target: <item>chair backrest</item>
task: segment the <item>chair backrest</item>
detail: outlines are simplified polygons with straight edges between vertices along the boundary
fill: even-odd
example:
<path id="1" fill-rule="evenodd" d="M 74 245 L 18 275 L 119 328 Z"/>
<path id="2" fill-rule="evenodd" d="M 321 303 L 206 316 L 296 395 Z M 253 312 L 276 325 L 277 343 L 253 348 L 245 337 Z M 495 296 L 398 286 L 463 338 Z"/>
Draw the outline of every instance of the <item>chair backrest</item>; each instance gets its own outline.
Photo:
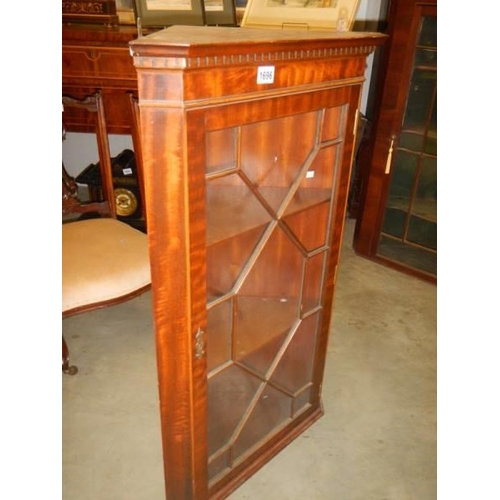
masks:
<path id="1" fill-rule="evenodd" d="M 138 99 L 131 94 L 129 94 L 129 98 L 132 123 L 132 138 L 137 168 L 137 175 L 141 198 L 143 206 L 143 216 L 145 224 L 147 224 L 147 216 L 145 208 L 145 198 L 144 173 L 142 159 L 141 129 L 140 122 L 140 111 L 138 101 Z"/>
<path id="2" fill-rule="evenodd" d="M 93 201 L 87 202 L 81 200 L 78 194 L 78 187 L 76 181 L 68 174 L 63 163 L 62 168 L 62 213 L 64 217 L 71 214 L 97 213 L 102 216 L 110 216 L 116 219 L 116 207 L 114 199 L 114 194 L 111 159 L 108 135 L 106 125 L 106 121 L 102 97 L 102 93 L 98 92 L 81 100 L 66 96 L 62 96 L 63 110 L 71 107 L 85 110 L 86 112 L 90 113 L 91 119 L 94 123 L 99 157 L 99 164 L 102 186 L 102 190 L 104 201 L 100 202 Z M 63 141 L 65 137 L 64 124 L 63 126 Z"/>

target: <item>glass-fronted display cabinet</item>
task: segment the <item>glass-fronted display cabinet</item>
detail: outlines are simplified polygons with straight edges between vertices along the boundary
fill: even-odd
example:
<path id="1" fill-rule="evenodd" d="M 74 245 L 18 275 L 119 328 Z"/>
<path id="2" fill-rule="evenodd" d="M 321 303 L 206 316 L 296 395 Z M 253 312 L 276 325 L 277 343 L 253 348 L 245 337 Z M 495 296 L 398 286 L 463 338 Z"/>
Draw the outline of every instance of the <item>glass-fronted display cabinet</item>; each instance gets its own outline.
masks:
<path id="1" fill-rule="evenodd" d="M 372 148 L 369 164 L 363 167 L 365 183 L 360 212 L 355 233 L 354 246 L 358 253 L 433 282 L 437 280 L 437 10 L 435 1 L 398 0 L 391 5 L 389 21 L 390 38 L 387 49 L 385 70 L 381 72 L 381 95 L 372 138 Z"/>
<path id="2" fill-rule="evenodd" d="M 383 35 L 354 33 L 316 33 L 238 28 L 172 27 L 131 43 L 131 49 L 138 74 L 142 143 L 152 275 L 152 290 L 157 350 L 161 416 L 167 499 L 223 498 L 322 415 L 321 389 L 355 134 L 356 120 L 367 55 L 382 41 Z"/>

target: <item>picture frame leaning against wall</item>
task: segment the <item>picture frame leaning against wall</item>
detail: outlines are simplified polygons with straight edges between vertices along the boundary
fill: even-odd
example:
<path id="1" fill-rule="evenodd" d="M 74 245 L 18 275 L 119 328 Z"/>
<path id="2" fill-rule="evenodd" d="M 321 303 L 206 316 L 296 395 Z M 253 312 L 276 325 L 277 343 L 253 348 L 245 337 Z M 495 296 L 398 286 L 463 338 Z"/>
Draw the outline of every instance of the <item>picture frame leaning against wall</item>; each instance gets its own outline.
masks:
<path id="1" fill-rule="evenodd" d="M 352 29 L 360 0 L 248 0 L 241 23 L 241 27 L 291 29 L 348 31 Z"/>

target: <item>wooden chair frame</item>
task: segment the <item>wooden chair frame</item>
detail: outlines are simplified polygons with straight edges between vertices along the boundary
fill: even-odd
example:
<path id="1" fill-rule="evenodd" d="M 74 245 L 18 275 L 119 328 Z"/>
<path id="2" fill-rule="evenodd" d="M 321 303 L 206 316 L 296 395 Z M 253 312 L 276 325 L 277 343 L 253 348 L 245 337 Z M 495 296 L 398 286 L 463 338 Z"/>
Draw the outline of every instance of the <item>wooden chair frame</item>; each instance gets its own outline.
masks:
<path id="1" fill-rule="evenodd" d="M 68 174 L 63 165 L 62 175 L 63 189 L 63 216 L 71 213 L 84 214 L 95 212 L 100 215 L 117 219 L 116 206 L 114 202 L 114 192 L 110 151 L 103 102 L 101 92 L 87 97 L 82 101 L 65 95 L 62 100 L 64 107 L 76 107 L 95 114 L 97 143 L 104 201 L 100 202 L 82 202 L 78 200 L 77 185 L 73 178 Z M 62 318 L 93 310 L 99 308 L 111 306 L 128 300 L 143 293 L 150 288 L 150 284 L 141 287 L 132 292 L 121 295 L 105 301 L 98 301 L 63 311 Z M 63 335 L 62 342 L 62 373 L 73 375 L 77 373 L 77 367 L 70 365 L 69 356 L 69 349 Z M 134 134 L 134 147 L 139 149 L 136 153 L 138 172 L 138 180 L 142 196 L 144 196 L 144 190 L 140 150 L 140 145 L 137 139 L 138 135 Z M 131 94 L 130 98 L 132 114 L 134 121 L 134 130 L 138 130 L 139 125 L 138 108 L 137 103 Z"/>

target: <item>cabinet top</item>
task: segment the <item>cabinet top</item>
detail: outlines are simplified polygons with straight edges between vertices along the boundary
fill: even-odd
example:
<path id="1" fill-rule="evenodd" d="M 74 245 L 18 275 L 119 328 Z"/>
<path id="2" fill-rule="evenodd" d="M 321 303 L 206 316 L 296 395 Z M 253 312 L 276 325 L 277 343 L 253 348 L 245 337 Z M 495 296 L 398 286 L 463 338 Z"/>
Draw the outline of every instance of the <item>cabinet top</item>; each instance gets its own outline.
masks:
<path id="1" fill-rule="evenodd" d="M 291 49 L 295 44 L 297 49 L 313 49 L 318 46 L 341 47 L 350 47 L 372 45 L 379 45 L 386 38 L 385 34 L 373 32 L 355 32 L 291 30 L 233 27 L 196 26 L 172 26 L 129 42 L 133 55 L 155 56 L 160 48 L 158 55 L 165 55 L 164 49 L 168 48 L 169 54 L 175 56 L 194 55 L 198 52 L 202 53 L 208 50 L 212 53 L 230 51 L 232 47 L 241 47 L 246 46 L 254 49 L 258 46 L 268 46 L 274 50 L 281 49 Z"/>

